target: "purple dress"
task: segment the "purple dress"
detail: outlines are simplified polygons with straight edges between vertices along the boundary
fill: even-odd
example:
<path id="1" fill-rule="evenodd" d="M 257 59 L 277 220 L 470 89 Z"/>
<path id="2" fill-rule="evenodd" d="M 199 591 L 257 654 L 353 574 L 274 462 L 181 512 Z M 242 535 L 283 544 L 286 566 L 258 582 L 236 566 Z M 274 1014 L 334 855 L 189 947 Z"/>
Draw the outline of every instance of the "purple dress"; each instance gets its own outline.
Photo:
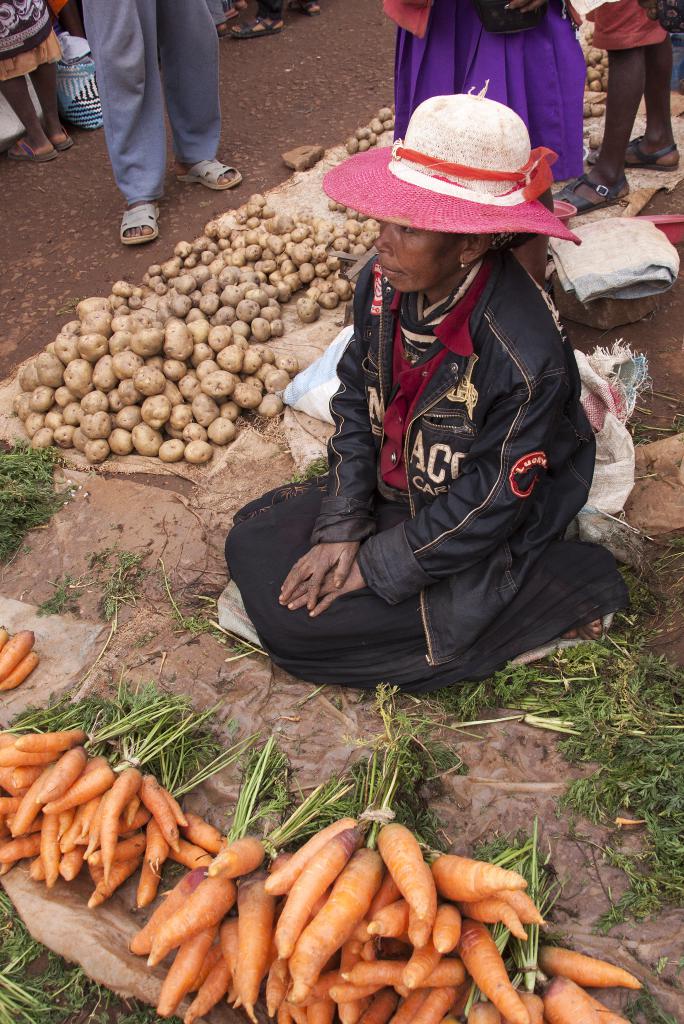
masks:
<path id="1" fill-rule="evenodd" d="M 555 180 L 563 180 L 583 173 L 583 98 L 586 69 L 583 54 L 572 23 L 559 0 L 550 0 L 546 14 L 539 27 L 519 33 L 496 35 L 484 31 L 472 0 L 435 0 L 425 38 L 420 39 L 403 30 L 398 31 L 395 68 L 396 138 L 403 138 L 411 113 L 423 101 L 433 96 L 480 91 L 489 79 L 487 97 L 512 107 L 527 124 L 533 147 L 546 146 L 559 154 L 553 169 Z"/>

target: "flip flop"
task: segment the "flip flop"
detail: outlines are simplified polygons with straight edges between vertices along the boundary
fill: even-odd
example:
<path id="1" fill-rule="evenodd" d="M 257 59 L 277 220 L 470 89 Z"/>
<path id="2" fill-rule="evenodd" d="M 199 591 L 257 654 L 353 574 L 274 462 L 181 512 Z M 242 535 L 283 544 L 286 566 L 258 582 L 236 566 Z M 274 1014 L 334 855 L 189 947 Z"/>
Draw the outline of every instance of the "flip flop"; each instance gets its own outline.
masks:
<path id="1" fill-rule="evenodd" d="M 283 30 L 283 20 L 269 22 L 265 19 L 257 17 L 253 22 L 248 22 L 239 26 L 235 26 L 230 29 L 230 36 L 237 40 L 258 38 L 271 35 L 278 34 Z"/>
<path id="2" fill-rule="evenodd" d="M 41 154 L 36 152 L 24 139 L 19 139 L 7 152 L 7 158 L 16 162 L 43 163 L 51 161 L 57 158 L 58 153 L 55 146 L 51 151 Z M 21 152 L 12 152 L 17 149 Z"/>
<path id="3" fill-rule="evenodd" d="M 576 208 L 577 214 L 581 214 L 615 205 L 629 193 L 621 194 L 622 189 L 628 186 L 625 175 L 614 185 L 610 186 L 596 184 L 588 179 L 588 175 L 584 174 L 568 184 L 558 193 L 554 194 L 553 199 L 570 203 Z M 594 202 L 587 198 L 577 194 L 577 189 L 582 185 L 586 185 L 600 197 L 600 201 Z"/>
<path id="4" fill-rule="evenodd" d="M 644 135 L 633 140 L 631 140 L 627 148 L 627 153 L 637 157 L 637 161 L 631 162 L 625 162 L 626 169 L 635 168 L 645 168 L 651 170 L 663 172 L 672 172 L 678 170 L 679 164 L 679 160 L 675 164 L 667 165 L 658 164 L 658 160 L 674 152 L 677 152 L 677 147 L 674 143 L 652 153 L 647 153 L 642 149 L 641 144 L 644 140 Z"/>
<path id="5" fill-rule="evenodd" d="M 69 133 L 64 132 L 65 139 L 61 142 L 55 142 L 50 136 L 50 140 L 53 146 L 58 152 L 62 152 L 66 151 L 74 146 L 74 140 L 67 134 Z"/>
<path id="6" fill-rule="evenodd" d="M 230 27 L 229 22 L 237 18 L 240 15 L 234 7 L 226 12 L 225 18 L 224 22 L 216 25 L 217 34 L 219 38 L 227 38 L 230 34 Z"/>
<path id="7" fill-rule="evenodd" d="M 156 203 L 148 202 L 126 210 L 123 215 L 120 228 L 120 242 L 125 245 L 134 245 L 145 244 L 156 239 L 159 235 L 158 224 L 159 209 Z M 130 229 L 148 227 L 152 228 L 152 234 L 133 236 L 126 236 L 125 232 Z"/>
<path id="8" fill-rule="evenodd" d="M 233 188 L 240 184 L 243 176 L 233 167 L 227 166 L 216 160 L 204 160 L 194 164 L 186 174 L 177 175 L 177 181 L 184 183 L 197 183 L 214 190 L 224 190 Z M 226 182 L 222 183 L 218 180 L 229 172 L 235 175 Z"/>

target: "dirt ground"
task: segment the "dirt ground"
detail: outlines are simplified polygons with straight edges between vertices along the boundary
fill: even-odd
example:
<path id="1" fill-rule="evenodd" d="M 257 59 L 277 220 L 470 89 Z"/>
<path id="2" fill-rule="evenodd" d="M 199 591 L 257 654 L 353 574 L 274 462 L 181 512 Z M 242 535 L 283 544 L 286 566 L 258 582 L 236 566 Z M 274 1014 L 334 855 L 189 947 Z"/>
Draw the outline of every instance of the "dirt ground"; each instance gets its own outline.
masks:
<path id="1" fill-rule="evenodd" d="M 169 183 L 158 243 L 133 249 L 121 248 L 117 238 L 121 202 L 110 173 L 102 133 L 77 133 L 77 147 L 50 165 L 30 169 L 0 161 L 0 188 L 3 192 L 2 247 L 9 258 L 0 285 L 0 377 L 52 339 L 74 297 L 108 292 L 110 282 L 122 276 L 137 282 L 149 263 L 167 256 L 178 239 L 198 236 L 208 218 L 287 177 L 279 153 L 302 142 L 332 146 L 391 99 L 393 33 L 375 0 L 324 0 L 324 15 L 317 20 L 290 15 L 284 35 L 255 43 L 221 43 L 224 122 L 221 156 L 240 167 L 246 182 L 237 190 L 222 196 Z M 239 506 L 294 475 L 293 461 L 281 439 L 249 432 L 240 437 L 240 471 L 205 488 L 174 478 L 67 472 L 76 489 L 74 498 L 0 571 L 0 594 L 32 608 L 53 594 L 50 580 L 87 574 L 90 554 L 112 546 L 145 554 L 146 582 L 135 607 L 123 609 L 120 628 L 97 669 L 81 686 L 82 693 L 111 684 L 123 669 L 131 680 L 154 680 L 173 691 L 190 692 L 200 708 L 224 699 L 224 713 L 244 731 L 276 732 L 300 785 L 306 787 L 343 768 L 376 726 L 368 702 L 353 691 L 331 688 L 312 697 L 312 687 L 289 677 L 260 656 L 239 659 L 208 635 L 194 636 L 174 621 L 159 569 L 162 559 L 174 597 L 186 613 L 202 611 L 201 596 L 217 596 L 227 580 L 222 543 Z M 673 962 L 681 955 L 682 911 L 669 910 L 635 929 L 629 921 L 604 938 L 593 934 L 593 924 L 626 887 L 623 874 L 603 864 L 597 850 L 609 840 L 609 831 L 582 823 L 582 839 L 556 806 L 570 773 L 552 735 L 517 724 L 492 728 L 458 742 L 470 774 L 447 778 L 433 805 L 458 852 L 467 852 L 494 831 L 515 831 L 540 816 L 543 840 L 566 887 L 553 922 L 587 952 L 616 959 L 648 981 L 668 1011 L 684 1022 L 682 994 L 652 970 L 661 955 Z M 621 338 L 648 356 L 654 391 L 641 399 L 639 417 L 654 439 L 684 412 L 682 354 L 684 290 L 680 281 L 648 320 L 604 333 L 568 323 L 572 343 L 583 350 Z M 44 919 L 42 939 L 97 972 L 98 964 L 88 961 L 99 916 L 73 918 L 79 949 L 60 948 L 66 937 L 50 930 L 47 908 L 74 906 L 73 892 L 60 883 L 44 903 L 18 872 L 11 872 L 12 895 L 25 918 Z M 122 990 L 148 995 L 143 967 L 126 954 L 122 935 L 134 925 L 134 886 L 128 885 L 110 902 L 104 918 L 112 931 L 106 972 L 118 972 Z M 193 793 L 188 806 L 224 826 L 236 793 L 237 773 L 229 771 Z M 675 660 L 684 658 L 682 616 L 676 612 L 657 646 Z M 94 585 L 78 593 L 77 610 L 65 620 L 98 623 L 99 592 Z M 655 198 L 648 212 L 681 211 L 684 206 L 684 186 Z M 285 88 L 264 90 L 264 67 L 270 80 L 287 83 Z M 35 680 L 51 691 L 51 669 Z"/>

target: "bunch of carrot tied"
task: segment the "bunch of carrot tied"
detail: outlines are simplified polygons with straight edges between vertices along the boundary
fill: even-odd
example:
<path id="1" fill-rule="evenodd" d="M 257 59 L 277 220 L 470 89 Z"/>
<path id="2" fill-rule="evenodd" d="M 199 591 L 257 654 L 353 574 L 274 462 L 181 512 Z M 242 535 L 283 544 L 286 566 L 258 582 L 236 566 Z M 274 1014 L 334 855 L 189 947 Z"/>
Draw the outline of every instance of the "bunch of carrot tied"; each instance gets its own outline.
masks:
<path id="1" fill-rule="evenodd" d="M 39 663 L 39 656 L 33 649 L 35 641 L 34 633 L 29 630 L 22 630 L 11 636 L 5 627 L 0 627 L 0 691 L 12 690 L 19 686 L 33 671 Z"/>
<path id="2" fill-rule="evenodd" d="M 208 865 L 221 843 L 221 834 L 197 816 L 184 814 L 174 797 L 153 778 L 130 766 L 117 774 L 104 757 L 89 757 L 82 745 L 87 736 L 80 729 L 58 732 L 16 736 L 10 733 L 0 733 L 0 788 L 9 795 L 0 797 L 0 874 L 6 873 L 20 860 L 31 857 L 30 876 L 52 888 L 59 877 L 71 882 L 87 864 L 95 887 L 88 906 L 97 907 L 140 868 L 137 902 L 139 907 L 147 906 L 156 896 L 160 881 L 160 868 L 167 857 L 189 868 Z"/>
<path id="3" fill-rule="evenodd" d="M 355 819 L 344 818 L 320 830 L 293 854 L 280 853 L 266 871 L 267 845 L 250 835 L 222 845 L 208 868 L 191 871 L 169 892 L 130 946 L 153 967 L 175 954 L 165 979 L 157 1009 L 161 1017 L 172 1015 L 188 992 L 197 993 L 183 1020 L 192 1024 L 225 997 L 256 1022 L 255 1008 L 264 983 L 267 1012 L 281 1024 L 438 1024 L 456 1020 L 468 1006 L 468 1024 L 627 1024 L 583 990 L 587 987 L 623 986 L 639 989 L 639 980 L 620 968 L 562 948 L 542 947 L 537 965 L 550 982 L 541 996 L 516 990 L 487 924 L 502 923 L 513 934 L 525 938 L 525 926 L 544 923 L 519 873 L 485 862 L 452 855 L 437 855 L 429 865 L 414 834 L 402 824 L 390 823 L 378 830 L 376 850 L 364 845 L 365 829 Z"/>

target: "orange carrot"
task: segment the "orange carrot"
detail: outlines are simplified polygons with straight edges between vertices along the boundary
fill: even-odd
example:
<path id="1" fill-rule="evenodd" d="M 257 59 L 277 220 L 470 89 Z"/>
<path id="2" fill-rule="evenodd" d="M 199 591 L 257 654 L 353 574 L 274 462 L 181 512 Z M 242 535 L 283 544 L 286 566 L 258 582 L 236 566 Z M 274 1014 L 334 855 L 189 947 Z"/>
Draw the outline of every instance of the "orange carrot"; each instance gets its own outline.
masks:
<path id="1" fill-rule="evenodd" d="M 433 932 L 433 941 L 435 948 L 443 955 L 452 952 L 456 947 L 460 938 L 462 922 L 461 915 L 458 909 L 450 904 L 442 904 L 438 907 Z"/>
<path id="2" fill-rule="evenodd" d="M 310 919 L 316 902 L 336 879 L 362 840 L 362 833 L 357 829 L 351 829 L 340 832 L 312 857 L 292 886 L 278 921 L 275 933 L 276 948 L 280 958 L 287 959 L 291 956 L 298 938 Z"/>
<path id="3" fill-rule="evenodd" d="M 296 1004 L 306 998 L 328 960 L 351 935 L 357 925 L 364 917 L 382 881 L 383 869 L 381 857 L 375 850 L 363 849 L 356 851 L 338 878 L 325 905 L 300 936 L 290 961 L 290 968 L 293 984 L 290 1000 Z"/>
<path id="4" fill-rule="evenodd" d="M 108 791 L 113 784 L 116 776 L 104 758 L 98 757 L 91 760 L 82 774 L 64 795 L 61 799 L 47 805 L 44 810 L 48 813 L 59 813 L 64 810 L 86 803 Z"/>
<path id="5" fill-rule="evenodd" d="M 6 746 L 0 749 L 0 767 L 26 767 L 46 765 L 55 761 L 57 755 L 50 753 L 28 753 L 17 750 L 14 746 Z"/>
<path id="6" fill-rule="evenodd" d="M 35 641 L 35 637 L 33 632 L 29 630 L 24 630 L 17 633 L 9 640 L 4 645 L 0 651 L 0 683 L 6 678 L 32 649 Z"/>
<path id="7" fill-rule="evenodd" d="M 49 775 L 43 782 L 34 797 L 37 803 L 42 805 L 59 800 L 82 774 L 87 763 L 87 756 L 83 747 L 74 747 L 63 754 L 55 764 Z"/>
<path id="8" fill-rule="evenodd" d="M 41 840 L 40 832 L 14 839 L 0 845 L 0 864 L 11 864 L 24 858 L 36 857 L 40 852 Z"/>
<path id="9" fill-rule="evenodd" d="M 228 989 L 231 978 L 230 966 L 220 954 L 218 959 L 199 988 L 196 996 L 183 1018 L 184 1024 L 193 1024 L 198 1019 L 205 1016 L 224 996 Z"/>
<path id="10" fill-rule="evenodd" d="M 214 859 L 209 868 L 210 877 L 222 876 L 228 878 L 236 878 L 247 874 L 261 866 L 265 857 L 265 848 L 260 840 L 252 836 L 246 836 L 231 843 L 223 845 L 219 853 Z M 269 894 L 273 894 L 269 888 Z"/>
<path id="11" fill-rule="evenodd" d="M 365 1012 L 360 1019 L 360 1024 L 386 1024 L 394 1014 L 398 1001 L 398 996 L 390 987 L 382 990 L 374 996 L 370 1006 Z"/>
<path id="12" fill-rule="evenodd" d="M 88 735 L 82 730 L 69 730 L 58 732 L 25 734 L 18 737 L 15 744 L 16 748 L 25 752 L 47 752 L 60 753 L 76 746 L 83 744 Z"/>
<path id="13" fill-rule="evenodd" d="M 430 923 L 430 932 L 436 915 L 437 899 L 435 884 L 431 872 L 426 867 L 419 844 L 410 830 L 401 824 L 393 823 L 381 829 L 378 838 L 378 849 L 387 867 L 403 896 L 418 918 Z"/>
<path id="14" fill-rule="evenodd" d="M 316 1002 L 310 1005 L 306 1012 L 306 1018 L 307 1024 L 331 1024 L 335 1018 L 336 1010 L 336 1005 L 331 999 L 327 998 Z M 385 1022 L 388 1019 L 384 1018 Z"/>
<path id="15" fill-rule="evenodd" d="M 10 637 L 9 633 L 5 627 L 0 627 L 0 651 L 4 648 Z"/>
<path id="16" fill-rule="evenodd" d="M 295 1024 L 308 1024 L 307 1017 L 307 1011 L 289 1003 L 288 1003 L 288 1007 L 291 1021 Z"/>
<path id="17" fill-rule="evenodd" d="M 24 682 L 27 677 L 32 673 L 39 663 L 40 659 L 39 655 L 32 651 L 27 654 L 15 667 L 15 668 L 0 681 L 0 691 L 9 691 L 14 689 Z"/>
<path id="18" fill-rule="evenodd" d="M 401 899 L 378 910 L 368 925 L 368 931 L 371 936 L 391 937 L 396 938 L 405 934 L 408 926 L 409 912 L 409 906 L 405 899 Z"/>
<path id="19" fill-rule="evenodd" d="M 185 815 L 188 824 L 182 830 L 185 839 L 193 844 L 201 847 L 209 853 L 218 854 L 224 844 L 224 839 L 220 831 L 199 816 L 187 811 Z"/>
<path id="20" fill-rule="evenodd" d="M 183 840 L 179 839 L 176 850 L 170 849 L 168 855 L 170 860 L 181 864 L 191 870 L 198 867 L 209 868 L 212 863 L 212 859 L 211 854 L 207 853 L 202 847 L 196 846 Z"/>
<path id="21" fill-rule="evenodd" d="M 137 859 L 143 852 L 146 846 L 146 838 L 144 834 L 139 833 L 134 836 L 117 843 L 113 851 L 113 858 L 112 863 L 133 859 Z M 103 852 L 101 849 L 93 852 L 88 858 L 88 865 L 94 867 L 99 866 L 103 866 Z"/>
<path id="22" fill-rule="evenodd" d="M 153 776 L 145 775 L 142 780 L 139 794 L 142 802 L 155 819 L 166 841 L 172 849 L 177 851 L 179 846 L 179 836 L 178 827 L 174 813 L 166 797 L 166 793 Z"/>
<path id="23" fill-rule="evenodd" d="M 16 770 L 11 767 L 0 767 L 0 787 L 12 796 L 24 796 L 27 787 L 19 785 L 12 779 Z"/>
<path id="24" fill-rule="evenodd" d="M 276 899 L 265 892 L 266 872 L 260 872 L 241 882 L 238 891 L 238 954 L 234 980 L 235 988 L 243 1008 L 252 1021 L 256 1024 L 254 1008 L 258 998 L 261 982 L 267 971 L 273 933 Z"/>
<path id="25" fill-rule="evenodd" d="M 503 900 L 509 904 L 516 912 L 522 924 L 534 924 L 543 925 L 546 923 L 531 898 L 523 890 L 501 890 L 492 895 L 496 898 Z"/>
<path id="26" fill-rule="evenodd" d="M 635 990 L 643 988 L 638 979 L 628 972 L 607 962 L 559 947 L 543 946 L 539 952 L 539 965 L 544 973 L 550 976 L 560 976 L 569 978 L 580 986 L 596 988 L 611 987 L 624 987 Z"/>
<path id="27" fill-rule="evenodd" d="M 381 983 L 372 984 L 365 986 L 359 986 L 349 983 L 341 982 L 336 985 L 332 986 L 330 990 L 330 996 L 336 1003 L 341 1004 L 355 1002 L 373 996 L 385 986 Z"/>
<path id="28" fill-rule="evenodd" d="M 175 821 L 178 826 L 186 827 L 188 823 L 187 819 L 178 802 L 169 791 L 161 787 L 164 796 L 172 812 Z"/>
<path id="29" fill-rule="evenodd" d="M 285 998 L 289 983 L 289 973 L 287 961 L 279 959 L 275 959 L 271 965 L 267 979 L 265 996 L 266 995 L 267 1012 L 269 1017 L 274 1017 L 278 1009 Z"/>
<path id="30" fill-rule="evenodd" d="M 129 823 L 126 819 L 127 815 L 125 812 L 119 820 L 118 825 L 118 832 L 119 836 L 126 835 L 145 827 L 151 819 L 150 812 L 145 808 L 140 806 L 136 812 L 134 817 Z"/>
<path id="31" fill-rule="evenodd" d="M 21 766 L 11 769 L 2 769 L 5 771 L 11 771 L 11 778 L 13 786 L 19 789 L 30 787 L 43 772 L 43 766 Z"/>
<path id="32" fill-rule="evenodd" d="M 173 915 L 185 902 L 189 896 L 203 879 L 205 874 L 201 869 L 194 872 L 190 872 L 181 878 L 175 887 L 166 894 L 163 901 L 156 909 L 145 926 L 134 936 L 130 944 L 130 951 L 137 955 L 146 955 L 150 953 L 154 936 L 159 927 Z"/>
<path id="33" fill-rule="evenodd" d="M 515 937 L 524 941 L 528 937 L 516 912 L 507 902 L 491 897 L 486 897 L 478 901 L 472 902 L 459 902 L 459 908 L 464 916 L 474 920 L 486 923 L 502 923 Z"/>
<path id="34" fill-rule="evenodd" d="M 186 900 L 184 904 L 159 926 L 154 937 L 148 965 L 152 967 L 161 962 L 170 950 L 178 946 L 184 941 L 219 923 L 235 902 L 237 893 L 234 883 L 225 877 L 215 878 L 206 877 L 197 887 Z"/>
<path id="35" fill-rule="evenodd" d="M 138 795 L 134 795 L 129 801 L 120 817 L 119 828 L 122 822 L 125 827 L 130 829 L 136 818 L 141 805 L 140 799 Z"/>
<path id="36" fill-rule="evenodd" d="M 88 902 L 88 907 L 92 909 L 102 904 L 137 870 L 141 862 L 140 856 L 139 858 L 114 863 L 111 867 L 108 880 L 103 877 L 97 882 L 96 887 Z M 97 867 L 92 870 L 98 872 Z"/>
<path id="37" fill-rule="evenodd" d="M 75 847 L 73 850 L 63 855 L 59 865 L 59 875 L 66 881 L 71 881 L 76 878 L 80 871 L 84 862 L 84 851 L 83 847 Z"/>
<path id="38" fill-rule="evenodd" d="M 205 982 L 209 974 L 217 963 L 222 959 L 222 953 L 219 940 L 216 938 L 203 962 L 200 970 L 190 990 L 192 992 L 197 992 Z"/>
<path id="39" fill-rule="evenodd" d="M 169 847 L 161 832 L 155 819 L 151 818 L 147 826 L 146 837 L 145 857 L 137 891 L 137 906 L 141 908 L 146 906 L 153 901 L 156 896 L 161 877 L 161 868 L 168 856 Z"/>
<path id="40" fill-rule="evenodd" d="M 391 1019 L 391 1024 L 411 1024 L 416 1013 L 420 1009 L 427 998 L 427 990 L 416 990 L 409 995 L 399 1006 L 395 1014 Z"/>
<path id="41" fill-rule="evenodd" d="M 467 1018 L 467 1024 L 501 1024 L 501 1016 L 497 1008 L 491 1003 L 478 1002 L 473 1004 Z"/>
<path id="42" fill-rule="evenodd" d="M 216 934 L 215 926 L 199 932 L 181 944 L 173 963 L 164 980 L 157 1005 L 157 1014 L 162 1017 L 168 1017 L 173 1014 L 184 997 L 189 992 L 214 941 Z"/>
<path id="43" fill-rule="evenodd" d="M 603 1004 L 588 993 L 586 993 L 592 1006 L 597 1012 L 597 1021 L 601 1024 L 630 1024 L 626 1019 L 610 1010 Z M 537 1020 L 533 1019 L 531 1024 L 537 1024 Z M 542 1018 L 539 1018 L 540 1024 L 544 1024 Z M 543 1002 L 541 999 L 542 1007 L 543 1009 Z"/>
<path id="44" fill-rule="evenodd" d="M 415 949 L 403 972 L 402 983 L 409 989 L 417 988 L 430 976 L 440 963 L 441 955 L 435 948 L 431 940 L 425 946 L 419 949 Z"/>
<path id="45" fill-rule="evenodd" d="M 534 994 L 525 992 L 519 992 L 520 998 L 528 1012 L 530 1019 L 530 1024 L 544 1024 L 544 1010 L 542 998 Z"/>
<path id="46" fill-rule="evenodd" d="M 219 935 L 220 943 L 223 957 L 230 966 L 232 975 L 236 973 L 238 957 L 238 923 L 237 918 L 230 918 L 223 922 L 220 928 Z"/>
<path id="47" fill-rule="evenodd" d="M 413 1024 L 439 1024 L 454 1002 L 456 997 L 456 988 L 437 988 L 431 990 L 413 1018 Z"/>
<path id="48" fill-rule="evenodd" d="M 371 963 L 359 962 L 354 965 L 349 972 L 342 974 L 343 979 L 351 984 L 361 987 L 374 984 L 404 987 L 409 991 L 403 980 L 403 975 L 410 961 L 377 960 Z M 419 980 L 414 988 L 432 988 L 455 987 L 463 983 L 465 979 L 465 971 L 462 963 L 457 958 L 445 958 L 440 961 L 429 974 Z"/>
<path id="49" fill-rule="evenodd" d="M 409 942 L 416 948 L 421 948 L 427 944 L 431 939 L 434 925 L 434 920 L 420 918 L 415 912 L 413 908 L 409 907 L 409 919 L 407 933 Z"/>
<path id="50" fill-rule="evenodd" d="M 376 939 L 371 938 L 364 943 L 363 943 L 361 951 L 361 959 L 365 962 L 371 962 L 377 960 L 377 954 Z"/>
<path id="51" fill-rule="evenodd" d="M 29 877 L 35 881 L 45 881 L 45 870 L 40 856 L 37 856 L 31 863 L 29 870 Z M 11 867 L 11 865 L 3 865 L 3 867 Z"/>
<path id="52" fill-rule="evenodd" d="M 136 895 L 136 904 L 138 908 L 143 908 L 149 905 L 156 897 L 161 879 L 159 875 L 153 871 L 148 861 L 144 858 L 141 868 Z"/>
<path id="53" fill-rule="evenodd" d="M 8 797 L 0 797 L 0 815 L 14 815 L 18 809 L 21 803 L 21 798 L 12 796 Z"/>
<path id="54" fill-rule="evenodd" d="M 109 880 L 110 875 L 114 861 L 114 854 L 118 837 L 118 820 L 124 808 L 128 802 L 140 789 L 142 778 L 141 772 L 134 768 L 128 768 L 120 774 L 106 795 L 103 801 L 100 830 L 100 844 L 102 851 L 102 860 L 105 882 Z"/>
<path id="55" fill-rule="evenodd" d="M 370 937 L 368 930 L 368 924 L 374 919 L 375 915 L 378 911 L 400 899 L 401 895 L 390 873 L 386 870 L 381 886 L 372 903 L 365 921 L 360 923 L 355 931 L 355 936 L 362 942 L 366 942 Z"/>
<path id="56" fill-rule="evenodd" d="M 35 800 L 35 795 L 39 790 L 44 781 L 49 775 L 52 769 L 46 767 L 41 775 L 32 785 L 22 799 L 21 803 L 12 820 L 11 826 L 12 834 L 15 837 L 28 833 L 31 826 L 40 812 L 40 807 Z"/>
<path id="57" fill-rule="evenodd" d="M 85 818 L 87 813 L 89 815 L 94 813 L 100 798 L 95 798 L 94 800 L 64 812 L 61 814 L 73 813 L 74 817 L 71 826 L 63 834 L 60 841 L 60 848 L 63 854 L 70 852 L 80 843 L 85 825 Z"/>
<path id="58" fill-rule="evenodd" d="M 47 889 L 52 888 L 56 882 L 59 875 L 60 854 L 58 834 L 59 828 L 59 815 L 44 815 L 40 836 L 40 855 L 45 871 Z"/>
<path id="59" fill-rule="evenodd" d="M 69 810 L 61 813 L 58 817 L 59 821 L 58 834 L 58 840 L 61 840 L 74 823 L 75 813 L 74 809 Z"/>
<path id="60" fill-rule="evenodd" d="M 351 937 L 342 947 L 340 953 L 340 964 L 339 979 L 335 984 L 342 984 L 341 976 L 343 972 L 348 972 L 360 959 L 361 942 Z M 353 1000 L 338 1006 L 338 1015 L 342 1024 L 357 1024 L 363 1013 L 370 1003 L 369 999 L 363 998 L 358 1000 Z"/>
<path id="61" fill-rule="evenodd" d="M 432 872 L 439 894 L 450 900 L 472 902 L 491 895 L 500 890 L 514 889 L 526 889 L 527 883 L 519 874 L 488 863 L 452 855 L 442 855 L 436 859 L 432 865 Z"/>
<path id="62" fill-rule="evenodd" d="M 458 947 L 459 954 L 468 972 L 480 989 L 505 1017 L 509 1018 L 510 1024 L 529 1024 L 529 1015 L 510 981 L 502 958 L 488 930 L 483 924 L 466 919 L 463 923 L 461 938 Z"/>
<path id="63" fill-rule="evenodd" d="M 587 993 L 570 979 L 563 977 L 557 977 L 550 984 L 543 997 L 544 1015 L 549 1024 L 599 1024 L 600 1017 Z"/>
<path id="64" fill-rule="evenodd" d="M 266 884 L 267 891 L 272 895 L 285 895 L 310 859 L 316 853 L 331 839 L 340 832 L 357 826 L 357 820 L 350 818 L 343 818 L 322 829 L 313 836 L 295 853 L 286 861 L 281 863 L 271 874 Z"/>
<path id="65" fill-rule="evenodd" d="M 106 803 L 106 793 L 100 800 L 90 823 L 85 854 L 85 859 L 88 860 L 92 853 L 100 847 L 100 841 L 102 817 Z"/>

